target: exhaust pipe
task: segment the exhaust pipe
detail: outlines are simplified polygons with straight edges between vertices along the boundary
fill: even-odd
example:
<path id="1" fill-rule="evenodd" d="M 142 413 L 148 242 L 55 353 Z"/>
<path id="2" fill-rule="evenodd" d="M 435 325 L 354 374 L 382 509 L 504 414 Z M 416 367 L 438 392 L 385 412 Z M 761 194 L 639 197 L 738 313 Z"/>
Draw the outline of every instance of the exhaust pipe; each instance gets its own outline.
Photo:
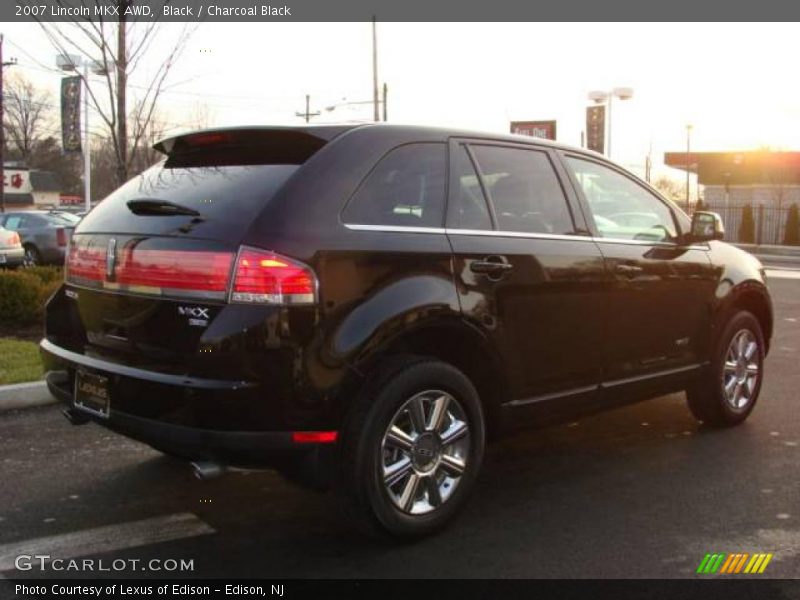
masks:
<path id="1" fill-rule="evenodd" d="M 87 416 L 76 411 L 70 408 L 67 408 L 62 411 L 63 416 L 74 426 L 83 425 L 91 421 Z"/>
<path id="2" fill-rule="evenodd" d="M 191 463 L 194 476 L 199 480 L 208 480 L 216 478 L 224 474 L 229 470 L 227 466 L 213 461 L 197 461 Z"/>

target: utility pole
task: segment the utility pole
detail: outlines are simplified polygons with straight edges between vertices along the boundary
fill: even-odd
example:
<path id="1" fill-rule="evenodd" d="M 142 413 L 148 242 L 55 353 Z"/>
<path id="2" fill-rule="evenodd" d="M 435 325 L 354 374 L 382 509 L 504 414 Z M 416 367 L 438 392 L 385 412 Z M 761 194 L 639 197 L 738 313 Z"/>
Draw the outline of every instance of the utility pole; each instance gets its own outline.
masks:
<path id="1" fill-rule="evenodd" d="M 380 101 L 379 97 L 378 76 L 377 51 L 377 40 L 376 17 L 373 15 L 372 26 L 372 38 L 373 60 L 373 94 L 374 116 L 374 121 L 380 121 L 379 105 Z"/>
<path id="2" fill-rule="evenodd" d="M 294 114 L 298 117 L 304 118 L 306 123 L 309 123 L 311 117 L 317 116 L 321 115 L 319 111 L 311 112 L 310 109 L 310 95 L 306 93 L 305 100 L 305 112 L 297 112 Z"/>
<path id="3" fill-rule="evenodd" d="M 383 121 L 387 123 L 388 117 L 388 110 L 387 106 L 388 94 L 388 87 L 385 82 L 383 85 Z"/>
<path id="4" fill-rule="evenodd" d="M 685 200 L 686 206 L 686 211 L 689 212 L 690 198 L 690 150 L 691 152 L 690 140 L 692 128 L 692 124 L 687 124 L 686 127 L 687 134 L 686 143 L 686 196 Z"/>
<path id="5" fill-rule="evenodd" d="M 127 179 L 128 142 L 127 127 L 126 93 L 127 83 L 127 58 L 126 35 L 127 24 L 125 15 L 125 11 L 131 0 L 120 0 L 117 45 L 116 75 L 117 81 L 117 120 L 119 157 L 117 177 L 118 185 L 122 185 Z"/>
<path id="6" fill-rule="evenodd" d="M 16 59 L 6 62 L 3 61 L 2 51 L 4 35 L 0 34 L 0 213 L 5 213 L 5 193 L 4 195 L 5 182 L 4 163 L 5 159 L 4 155 L 5 147 L 4 120 L 4 101 L 3 78 L 3 71 L 5 66 L 11 66 L 16 64 Z"/>

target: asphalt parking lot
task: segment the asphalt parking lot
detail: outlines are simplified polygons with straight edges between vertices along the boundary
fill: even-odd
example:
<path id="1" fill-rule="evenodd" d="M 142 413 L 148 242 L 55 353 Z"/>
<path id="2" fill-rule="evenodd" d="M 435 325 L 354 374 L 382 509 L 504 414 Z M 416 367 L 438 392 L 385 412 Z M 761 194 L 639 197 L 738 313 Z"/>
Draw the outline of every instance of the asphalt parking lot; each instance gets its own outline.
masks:
<path id="1" fill-rule="evenodd" d="M 332 496 L 298 490 L 274 473 L 235 473 L 209 482 L 196 481 L 187 465 L 96 427 L 71 427 L 56 405 L 0 414 L 0 567 L 6 577 L 153 576 L 140 565 L 155 559 L 193 560 L 193 571 L 160 573 L 156 576 L 349 578 L 578 577 L 692 577 L 706 553 L 771 553 L 775 555 L 762 577 L 800 577 L 800 410 L 800 271 L 773 271 L 770 282 L 776 309 L 776 330 L 759 405 L 744 426 L 728 430 L 708 430 L 694 422 L 680 393 L 571 423 L 509 439 L 490 447 L 473 500 L 456 523 L 437 537 L 413 544 L 394 545 L 361 538 L 340 521 Z M 120 572 L 14 571 L 12 556 L 45 552 L 64 559 L 83 557 L 142 560 Z"/>

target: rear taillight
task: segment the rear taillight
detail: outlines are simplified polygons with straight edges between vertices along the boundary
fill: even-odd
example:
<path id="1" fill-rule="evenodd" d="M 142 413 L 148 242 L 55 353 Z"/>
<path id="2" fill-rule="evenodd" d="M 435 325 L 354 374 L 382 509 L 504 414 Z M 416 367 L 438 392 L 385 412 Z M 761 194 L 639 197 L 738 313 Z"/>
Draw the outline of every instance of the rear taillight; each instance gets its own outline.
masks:
<path id="1" fill-rule="evenodd" d="M 116 284 L 143 292 L 150 290 L 162 294 L 166 292 L 194 292 L 224 294 L 227 290 L 228 281 L 233 255 L 228 252 L 123 249 L 113 277 Z"/>
<path id="2" fill-rule="evenodd" d="M 237 256 L 228 251 L 180 250 L 141 247 L 147 243 L 129 243 L 118 249 L 113 240 L 80 236 L 72 237 L 66 259 L 66 281 L 76 285 L 148 295 L 183 298 L 187 297 L 252 304 L 301 305 L 314 304 L 317 299 L 317 278 L 309 266 L 272 252 L 242 247 Z"/>
<path id="3" fill-rule="evenodd" d="M 230 296 L 231 302 L 263 304 L 315 304 L 317 295 L 317 280 L 315 274 L 308 266 L 275 253 L 242 247 L 237 258 L 233 287 Z"/>
<path id="4" fill-rule="evenodd" d="M 6 245 L 11 246 L 16 246 L 21 245 L 21 240 L 19 234 L 16 232 L 12 232 L 6 240 Z"/>
<path id="5" fill-rule="evenodd" d="M 58 246 L 63 247 L 67 246 L 67 237 L 66 232 L 64 228 L 56 228 L 56 237 Z"/>
<path id="6" fill-rule="evenodd" d="M 74 283 L 102 282 L 105 276 L 106 258 L 105 252 L 102 248 L 76 243 L 73 237 L 73 242 L 70 246 L 67 254 L 66 265 L 66 281 Z"/>

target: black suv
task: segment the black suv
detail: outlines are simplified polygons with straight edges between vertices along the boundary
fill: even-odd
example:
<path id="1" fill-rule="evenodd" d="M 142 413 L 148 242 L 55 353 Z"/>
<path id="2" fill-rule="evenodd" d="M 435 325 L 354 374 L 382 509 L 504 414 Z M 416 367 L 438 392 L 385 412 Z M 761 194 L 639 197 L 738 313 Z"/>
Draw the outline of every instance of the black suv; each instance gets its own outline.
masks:
<path id="1" fill-rule="evenodd" d="M 45 338 L 41 343 L 49 389 L 67 405 L 66 415 L 75 423 L 94 421 L 170 454 L 194 461 L 199 475 L 212 475 L 227 466 L 276 468 L 295 481 L 334 488 L 350 515 L 365 528 L 408 537 L 428 534 L 445 524 L 463 505 L 479 471 L 486 439 L 519 426 L 544 424 L 685 389 L 693 414 L 708 425 L 734 425 L 748 417 L 758 396 L 774 320 L 763 269 L 755 258 L 722 242 L 722 225 L 714 213 L 696 213 L 693 220 L 642 181 L 596 154 L 530 138 L 416 127 L 368 125 L 211 130 L 170 138 L 156 145 L 166 159 L 111 194 L 79 223 L 69 246 L 66 282 L 47 305 Z"/>

